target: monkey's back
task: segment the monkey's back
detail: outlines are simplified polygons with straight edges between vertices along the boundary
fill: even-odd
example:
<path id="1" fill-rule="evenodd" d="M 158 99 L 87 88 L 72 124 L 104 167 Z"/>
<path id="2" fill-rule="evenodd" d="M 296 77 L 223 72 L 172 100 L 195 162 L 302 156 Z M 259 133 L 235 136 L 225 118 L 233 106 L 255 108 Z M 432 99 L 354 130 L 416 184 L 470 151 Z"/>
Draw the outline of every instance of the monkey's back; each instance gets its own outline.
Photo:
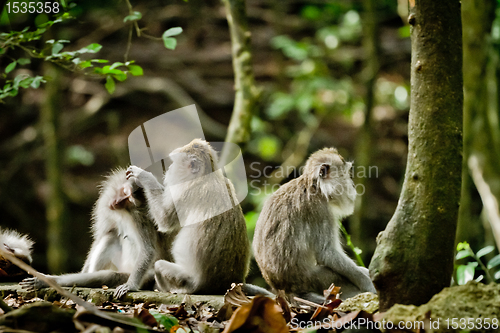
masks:
<path id="1" fill-rule="evenodd" d="M 319 263 L 316 254 L 316 247 L 320 244 L 328 244 L 334 236 L 335 228 L 332 224 L 332 217 L 326 204 L 326 198 L 312 188 L 305 178 L 301 176 L 285 184 L 266 201 L 256 224 L 253 245 L 255 257 L 265 279 L 273 288 L 295 293 L 297 292 L 316 291 L 322 287 L 312 284 L 311 277 Z"/>

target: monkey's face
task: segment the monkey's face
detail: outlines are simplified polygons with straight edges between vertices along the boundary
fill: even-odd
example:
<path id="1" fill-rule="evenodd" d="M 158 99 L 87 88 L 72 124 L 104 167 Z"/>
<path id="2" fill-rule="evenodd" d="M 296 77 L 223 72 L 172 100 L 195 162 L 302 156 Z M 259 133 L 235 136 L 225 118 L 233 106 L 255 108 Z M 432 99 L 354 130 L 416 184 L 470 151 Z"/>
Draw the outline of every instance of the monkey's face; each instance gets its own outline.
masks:
<path id="1" fill-rule="evenodd" d="M 169 156 L 173 162 L 168 169 L 165 180 L 170 185 L 186 182 L 211 173 L 217 168 L 217 155 L 210 145 L 205 140 L 196 139 L 187 145 L 173 151 Z"/>
<path id="2" fill-rule="evenodd" d="M 338 154 L 337 150 L 333 148 L 327 148 L 314 153 L 308 160 L 305 170 L 305 174 L 310 176 L 312 183 L 317 185 L 317 188 L 321 195 L 325 196 L 331 205 L 338 209 L 342 215 L 352 213 L 354 206 L 354 202 L 356 195 L 354 184 L 351 177 L 351 173 L 352 163 L 344 160 L 342 156 Z"/>

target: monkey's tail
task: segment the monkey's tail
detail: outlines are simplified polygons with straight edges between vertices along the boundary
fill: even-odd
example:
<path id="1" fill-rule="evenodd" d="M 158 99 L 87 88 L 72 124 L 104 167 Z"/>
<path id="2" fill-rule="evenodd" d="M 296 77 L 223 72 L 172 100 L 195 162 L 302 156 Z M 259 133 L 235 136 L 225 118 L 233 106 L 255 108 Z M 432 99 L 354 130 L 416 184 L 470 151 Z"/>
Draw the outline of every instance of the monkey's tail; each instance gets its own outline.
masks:
<path id="1" fill-rule="evenodd" d="M 275 294 L 269 291 L 262 287 L 251 284 L 245 283 L 242 284 L 242 289 L 244 293 L 250 296 L 255 296 L 260 295 L 267 296 L 273 298 L 277 297 L 276 296 Z"/>

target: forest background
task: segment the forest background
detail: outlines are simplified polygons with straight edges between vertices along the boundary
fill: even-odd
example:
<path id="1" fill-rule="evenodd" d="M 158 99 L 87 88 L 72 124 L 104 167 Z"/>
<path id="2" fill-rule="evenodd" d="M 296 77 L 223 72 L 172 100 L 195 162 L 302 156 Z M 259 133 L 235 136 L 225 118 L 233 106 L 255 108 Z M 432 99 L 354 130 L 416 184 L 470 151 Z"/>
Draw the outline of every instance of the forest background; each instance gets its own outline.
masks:
<path id="1" fill-rule="evenodd" d="M 113 62 L 132 60 L 143 69 L 143 75 L 130 77 L 125 82 L 116 82 L 115 93 L 109 94 L 105 79 L 34 59 L 9 71 L 8 67 L 16 59 L 29 58 L 21 48 L 0 56 L 1 80 L 12 79 L 21 74 L 50 76 L 52 80 L 36 89 L 20 89 L 17 95 L 3 98 L 0 107 L 0 208 L 3 213 L 0 225 L 29 234 L 35 241 L 34 267 L 43 272 L 66 272 L 80 270 L 90 243 L 90 212 L 98 194 L 97 185 L 111 169 L 129 164 L 127 138 L 132 130 L 149 119 L 180 107 L 195 103 L 204 116 L 201 121 L 207 140 L 223 141 L 234 105 L 234 80 L 229 32 L 224 5 L 219 1 L 135 1 L 130 4 L 142 17 L 136 22 L 143 31 L 139 38 L 134 27 L 130 43 L 131 20 L 123 20 L 132 13 L 126 1 L 85 1 L 67 9 L 74 18 L 52 26 L 37 45 L 42 46 L 51 40 L 68 40 L 64 50 L 74 51 L 96 42 L 103 48 L 93 56 Z M 376 245 L 375 239 L 393 215 L 401 191 L 408 150 L 408 128 L 410 65 L 410 33 L 407 1 L 247 1 L 248 28 L 251 33 L 252 62 L 259 98 L 252 120 L 249 141 L 242 146 L 249 184 L 249 194 L 243 205 L 250 239 L 263 201 L 277 185 L 299 175 L 273 171 L 300 167 L 311 152 L 324 147 L 337 147 L 344 158 L 355 161 L 354 177 L 361 195 L 354 215 L 343 221 L 355 245 L 361 249 L 361 256 L 368 264 Z M 500 3 L 486 0 L 479 5 L 463 0 L 464 62 L 464 161 L 461 205 L 457 241 L 468 241 L 475 250 L 496 243 L 490 224 L 499 217 L 481 201 L 500 200 L 500 140 L 498 79 L 500 75 Z M 48 228 L 53 201 L 48 163 L 52 155 L 60 153 L 60 222 L 55 229 Z M 34 27 L 50 19 L 46 14 L 8 14 L 4 8 L 0 21 L 0 32 L 20 31 L 27 26 Z M 55 106 L 59 124 L 57 151 L 44 133 L 47 121 L 43 110 Z M 175 50 L 165 48 L 161 33 L 173 27 L 182 27 Z M 49 244 L 59 234 L 63 250 L 52 256 Z M 259 284 L 258 270 L 254 264 L 249 281 Z M 478 163 L 469 165 L 468 156 L 477 156 Z M 488 186 L 490 193 L 475 190 L 484 188 L 481 178 Z"/>

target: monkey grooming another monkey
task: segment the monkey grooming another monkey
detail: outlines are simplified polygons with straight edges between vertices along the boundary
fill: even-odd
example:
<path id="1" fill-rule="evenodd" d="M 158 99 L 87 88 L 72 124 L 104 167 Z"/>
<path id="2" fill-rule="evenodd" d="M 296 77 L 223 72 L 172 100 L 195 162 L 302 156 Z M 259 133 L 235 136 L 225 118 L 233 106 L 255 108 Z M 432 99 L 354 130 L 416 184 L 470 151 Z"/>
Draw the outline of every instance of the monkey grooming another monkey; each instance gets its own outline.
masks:
<path id="1" fill-rule="evenodd" d="M 32 258 L 31 254 L 34 243 L 27 235 L 23 235 L 15 230 L 4 229 L 0 229 L 0 246 L 6 251 L 30 265 L 32 262 Z M 28 274 L 27 273 L 13 264 L 7 259 L 0 254 L 0 281 L 18 281 Z"/>
<path id="2" fill-rule="evenodd" d="M 353 182 L 349 173 L 353 163 L 346 162 L 335 148 L 326 148 L 316 152 L 309 157 L 302 175 L 280 187 L 265 203 L 256 225 L 253 246 L 256 260 L 267 283 L 276 290 L 282 290 L 321 304 L 324 299 L 321 295 L 333 283 L 341 288 L 342 300 L 364 292 L 376 292 L 367 269 L 356 265 L 343 250 L 339 236 L 338 221 L 353 213 L 356 194 Z"/>
<path id="3" fill-rule="evenodd" d="M 181 293 L 222 294 L 234 283 L 243 282 L 248 270 L 249 260 L 249 244 L 246 231 L 246 224 L 232 184 L 223 174 L 218 165 L 217 153 L 205 140 L 195 139 L 190 143 L 173 151 L 170 156 L 173 162 L 164 176 L 164 186 L 158 183 L 153 175 L 135 166 L 129 167 L 127 174 L 128 180 L 133 180 L 144 189 L 150 211 L 160 231 L 166 231 L 182 226 L 172 246 L 173 261 L 162 260 L 155 262 L 155 279 L 161 290 Z"/>
<path id="4" fill-rule="evenodd" d="M 100 195 L 94 207 L 92 217 L 92 234 L 94 240 L 83 267 L 80 273 L 51 276 L 60 286 L 100 287 L 104 285 L 111 287 L 117 287 L 114 296 L 119 299 L 129 291 L 136 291 L 146 284 L 154 285 L 153 265 L 155 260 L 162 258 L 170 258 L 171 234 L 159 234 L 153 221 L 149 218 L 145 200 L 141 189 L 135 188 L 131 182 L 126 179 L 126 170 L 117 168 L 101 185 Z M 22 287 L 29 290 L 47 287 L 45 283 L 35 278 L 29 278 L 21 282 Z"/>

